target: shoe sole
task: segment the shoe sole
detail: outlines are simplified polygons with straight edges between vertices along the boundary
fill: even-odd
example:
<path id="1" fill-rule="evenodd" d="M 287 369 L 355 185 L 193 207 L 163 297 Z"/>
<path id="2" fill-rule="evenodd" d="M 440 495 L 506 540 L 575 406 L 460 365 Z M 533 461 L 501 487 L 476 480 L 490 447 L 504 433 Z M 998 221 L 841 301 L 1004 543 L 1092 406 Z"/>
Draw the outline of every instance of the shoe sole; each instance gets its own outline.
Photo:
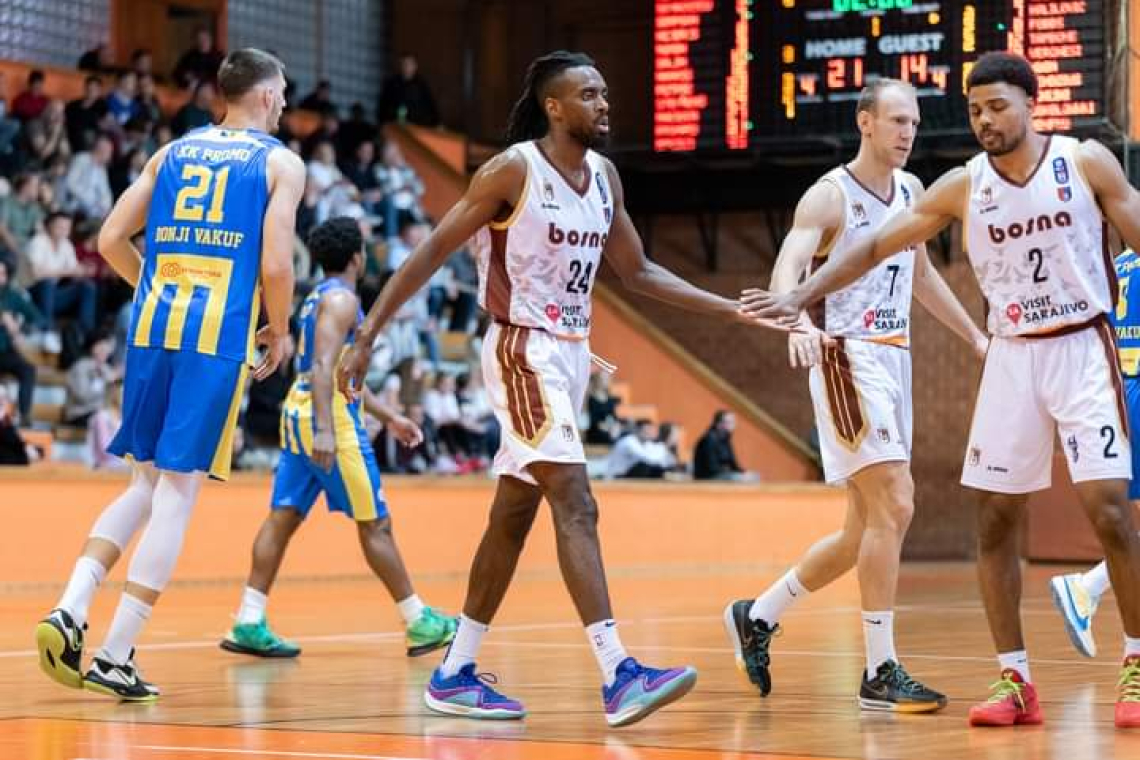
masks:
<path id="1" fill-rule="evenodd" d="M 918 714 L 935 712 L 944 708 L 947 704 L 946 700 L 926 703 L 922 702 L 916 702 L 898 703 L 860 697 L 858 701 L 861 709 L 866 711 L 891 712 L 906 714 Z"/>
<path id="2" fill-rule="evenodd" d="M 669 686 L 669 690 L 664 692 L 661 697 L 653 702 L 636 706 L 631 712 L 626 714 L 620 713 L 614 716 L 606 715 L 606 720 L 610 727 L 622 727 L 631 725 L 647 717 L 653 713 L 679 700 L 689 693 L 697 681 L 697 672 L 691 668 L 687 668 L 685 673 L 674 680 Z"/>
<path id="3" fill-rule="evenodd" d="M 1057 577 L 1050 580 L 1050 588 L 1053 604 L 1062 618 L 1066 632 L 1074 648 L 1083 656 L 1087 658 L 1095 658 L 1095 649 L 1088 649 L 1082 641 L 1079 631 L 1075 628 L 1067 611 L 1068 606 L 1066 599 L 1068 595 L 1063 577 Z"/>
<path id="4" fill-rule="evenodd" d="M 407 648 L 406 653 L 408 657 L 419 657 L 448 646 L 454 637 L 446 640 Z"/>
<path id="5" fill-rule="evenodd" d="M 1022 725 L 1039 725 L 1043 723 L 1043 718 L 1039 717 L 1032 719 L 1016 719 L 1011 723 L 985 721 L 985 719 L 976 719 L 971 716 L 968 722 L 971 727 L 994 728 L 999 728 L 1012 727 Z"/>
<path id="6" fill-rule="evenodd" d="M 110 687 L 85 679 L 82 685 L 85 690 L 112 697 L 124 702 L 139 703 L 149 703 L 157 701 L 159 695 L 155 694 L 149 694 L 145 696 L 132 696 L 124 695 Z"/>
<path id="7" fill-rule="evenodd" d="M 268 659 L 290 659 L 298 657 L 301 651 L 300 649 L 292 650 L 261 650 L 244 646 L 228 639 L 224 639 L 218 644 L 221 649 L 234 653 L 248 655 Z"/>
<path id="8" fill-rule="evenodd" d="M 477 708 L 454 704 L 435 699 L 426 689 L 423 694 L 423 700 L 426 707 L 434 712 L 445 715 L 462 717 L 480 720 L 518 720 L 524 718 L 527 713 L 507 710 Z"/>
<path id="9" fill-rule="evenodd" d="M 83 678 L 80 672 L 67 666 L 62 660 L 61 655 L 67 648 L 67 643 L 62 632 L 53 625 L 47 622 L 40 622 L 36 628 L 35 635 L 41 669 L 53 680 L 66 687 L 78 689 L 83 687 Z"/>

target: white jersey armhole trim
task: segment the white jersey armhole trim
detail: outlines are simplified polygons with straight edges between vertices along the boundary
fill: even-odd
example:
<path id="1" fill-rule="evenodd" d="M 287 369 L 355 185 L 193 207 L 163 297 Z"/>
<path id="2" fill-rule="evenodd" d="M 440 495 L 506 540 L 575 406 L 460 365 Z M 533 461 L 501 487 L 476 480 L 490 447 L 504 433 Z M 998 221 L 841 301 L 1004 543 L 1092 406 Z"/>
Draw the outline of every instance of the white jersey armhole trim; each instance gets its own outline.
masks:
<path id="1" fill-rule="evenodd" d="M 517 203 L 508 218 L 500 222 L 491 221 L 487 226 L 494 230 L 505 230 L 511 227 L 515 223 L 525 207 L 528 199 L 531 174 L 531 161 L 524 155 L 526 166 L 526 174 L 524 178 L 524 184 Z"/>

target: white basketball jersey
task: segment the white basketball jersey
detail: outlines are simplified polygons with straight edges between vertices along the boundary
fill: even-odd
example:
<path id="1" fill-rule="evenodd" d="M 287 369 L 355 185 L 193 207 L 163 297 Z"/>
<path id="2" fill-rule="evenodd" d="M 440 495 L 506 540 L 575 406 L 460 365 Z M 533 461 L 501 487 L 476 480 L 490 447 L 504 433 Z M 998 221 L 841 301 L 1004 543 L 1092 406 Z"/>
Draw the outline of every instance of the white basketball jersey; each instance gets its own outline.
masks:
<path id="1" fill-rule="evenodd" d="M 1077 167 L 1078 140 L 1068 137 L 1052 135 L 1039 164 L 1024 186 L 1002 177 L 985 152 L 973 157 L 967 165 L 971 186 L 966 215 L 966 241 L 969 258 L 989 307 L 988 328 L 992 334 L 1004 337 L 1048 332 L 1083 323 L 1113 309 L 1114 271 L 1106 246 L 1104 222 L 1094 195 Z"/>
<path id="2" fill-rule="evenodd" d="M 903 346 L 909 344 L 909 327 L 914 267 L 914 248 L 908 248 L 883 260 L 852 284 L 827 296 L 808 311 L 814 323 L 832 336 L 873 341 Z M 913 205 L 914 199 L 901 170 L 894 171 L 890 196 L 884 200 L 868 189 L 843 165 L 827 173 L 820 180 L 835 185 L 843 196 L 845 222 L 828 248 L 813 259 L 812 270 L 820 268 L 831 255 L 838 255 L 851 247 L 873 238 L 892 215 Z"/>
<path id="3" fill-rule="evenodd" d="M 547 158 L 535 141 L 512 146 L 527 159 L 527 178 L 517 206 L 507 221 L 495 222 L 478 231 L 472 241 L 479 268 L 479 303 L 499 322 L 540 329 L 562 338 L 581 339 L 588 337 L 591 320 L 591 292 L 613 216 L 613 197 L 602 158 L 593 151 L 586 151 L 587 176 L 581 188 L 574 187 Z"/>

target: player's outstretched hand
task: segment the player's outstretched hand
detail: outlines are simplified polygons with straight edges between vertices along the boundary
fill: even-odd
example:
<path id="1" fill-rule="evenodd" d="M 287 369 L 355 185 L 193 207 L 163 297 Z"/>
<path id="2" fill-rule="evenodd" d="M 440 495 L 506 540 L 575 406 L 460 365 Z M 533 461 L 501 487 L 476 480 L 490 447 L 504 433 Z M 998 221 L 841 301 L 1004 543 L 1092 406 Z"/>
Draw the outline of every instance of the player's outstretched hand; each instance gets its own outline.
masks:
<path id="1" fill-rule="evenodd" d="M 360 389 L 364 387 L 364 383 L 371 359 L 371 350 L 358 341 L 342 354 L 336 370 L 337 389 L 351 401 L 355 401 L 359 397 Z"/>
<path id="2" fill-rule="evenodd" d="M 399 415 L 394 415 L 386 424 L 389 433 L 398 441 L 410 450 L 419 446 L 423 440 L 423 433 L 419 426 L 406 417 Z"/>
<path id="3" fill-rule="evenodd" d="M 742 314 L 762 324 L 766 322 L 775 324 L 785 329 L 797 329 L 803 306 L 794 293 L 779 294 L 759 289 L 745 289 L 740 296 L 740 310 Z"/>
<path id="4" fill-rule="evenodd" d="M 316 430 L 313 437 L 311 462 L 325 472 L 330 472 L 336 460 L 336 444 L 334 432 L 330 430 Z"/>
<path id="5" fill-rule="evenodd" d="M 809 368 L 822 362 L 824 348 L 835 343 L 834 339 L 805 320 L 801 320 L 797 325 L 797 329 L 789 333 L 789 363 L 792 368 Z"/>
<path id="6" fill-rule="evenodd" d="M 272 332 L 268 324 L 257 331 L 256 340 L 257 345 L 265 348 L 262 358 L 254 372 L 254 380 L 262 381 L 274 374 L 282 362 L 286 361 L 293 355 L 293 339 L 288 333 L 276 334 Z"/>

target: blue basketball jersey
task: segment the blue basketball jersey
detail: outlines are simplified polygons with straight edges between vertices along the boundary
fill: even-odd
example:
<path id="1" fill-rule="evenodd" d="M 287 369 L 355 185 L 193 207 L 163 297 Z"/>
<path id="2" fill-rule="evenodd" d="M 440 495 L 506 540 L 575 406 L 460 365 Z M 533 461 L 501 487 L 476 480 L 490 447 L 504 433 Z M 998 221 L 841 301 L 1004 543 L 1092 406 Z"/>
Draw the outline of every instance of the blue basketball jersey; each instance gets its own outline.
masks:
<path id="1" fill-rule="evenodd" d="M 337 278 L 328 278 L 319 283 L 304 300 L 298 313 L 299 327 L 299 336 L 295 362 L 295 368 L 298 375 L 304 375 L 311 371 L 315 346 L 315 334 L 319 302 L 324 294 L 334 290 L 349 288 Z M 364 317 L 363 312 L 358 305 L 357 319 L 353 328 L 345 338 L 345 348 L 353 345 L 356 331 Z"/>
<path id="2" fill-rule="evenodd" d="M 133 303 L 128 345 L 198 353 L 251 362 L 260 299 L 259 280 L 264 216 L 268 202 L 267 159 L 272 149 L 282 144 L 263 132 L 207 126 L 193 131 L 173 142 L 159 168 L 147 219 L 144 263 Z"/>
<path id="3" fill-rule="evenodd" d="M 1132 278 L 1140 278 L 1140 256 L 1131 250 L 1126 250 L 1115 259 L 1115 266 L 1119 287 L 1118 301 L 1112 316 L 1117 338 L 1120 362 L 1123 374 L 1132 377 L 1140 375 L 1140 282 L 1137 282 L 1137 293 L 1131 293 Z"/>

